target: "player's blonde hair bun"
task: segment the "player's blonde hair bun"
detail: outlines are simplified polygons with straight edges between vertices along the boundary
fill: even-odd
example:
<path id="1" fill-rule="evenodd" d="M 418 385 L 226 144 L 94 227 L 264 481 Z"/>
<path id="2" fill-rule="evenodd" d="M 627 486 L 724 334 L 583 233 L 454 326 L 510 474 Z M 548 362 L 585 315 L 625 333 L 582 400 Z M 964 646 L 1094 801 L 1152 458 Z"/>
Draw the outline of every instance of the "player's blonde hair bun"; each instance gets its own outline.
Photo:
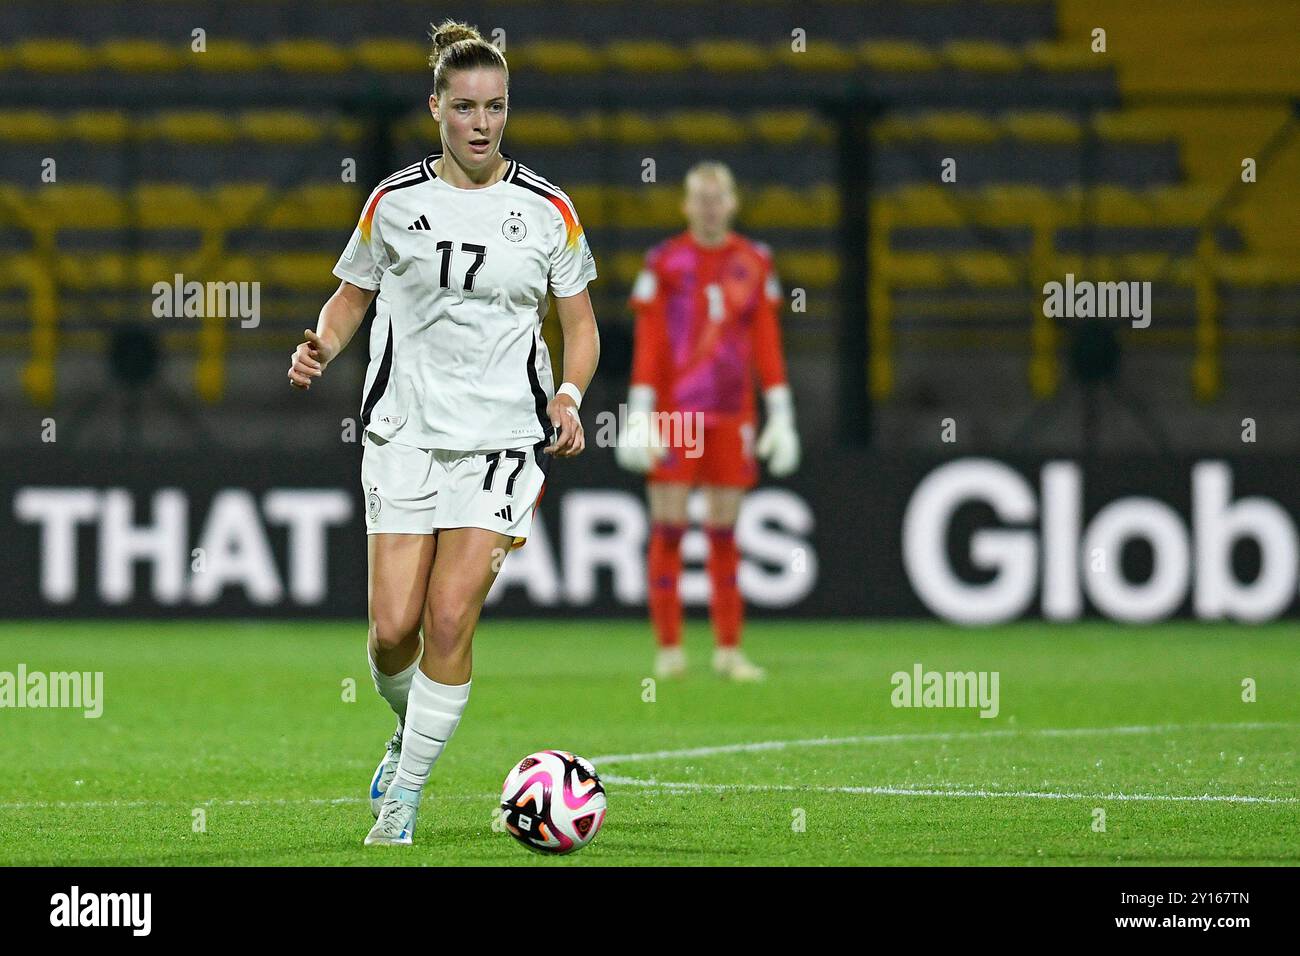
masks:
<path id="1" fill-rule="evenodd" d="M 429 64 L 434 70 L 434 94 L 439 95 L 447 86 L 449 76 L 453 71 L 483 67 L 501 69 L 506 75 L 506 83 L 508 89 L 509 75 L 504 56 L 496 46 L 485 40 L 477 28 L 466 23 L 447 18 L 439 25 L 431 25 L 432 52 L 429 57 Z"/>

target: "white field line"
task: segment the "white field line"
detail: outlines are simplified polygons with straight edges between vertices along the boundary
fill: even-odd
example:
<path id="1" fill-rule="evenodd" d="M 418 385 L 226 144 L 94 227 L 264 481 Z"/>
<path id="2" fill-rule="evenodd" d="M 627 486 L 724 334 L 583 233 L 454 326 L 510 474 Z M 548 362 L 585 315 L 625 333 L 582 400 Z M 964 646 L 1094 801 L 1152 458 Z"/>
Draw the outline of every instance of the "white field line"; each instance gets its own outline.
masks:
<path id="1" fill-rule="evenodd" d="M 657 789 L 669 794 L 690 791 L 720 792 L 729 791 L 768 792 L 809 792 L 903 796 L 1056 799 L 1074 799 L 1104 801 L 1142 801 L 1286 804 L 1300 803 L 1300 798 L 1239 795 L 1189 795 L 1055 792 L 1051 791 L 995 791 L 979 789 L 947 789 L 876 786 L 807 786 L 752 784 L 711 784 L 640 779 L 606 775 L 602 779 L 608 784 Z"/>
<path id="2" fill-rule="evenodd" d="M 169 807 L 210 807 L 298 805 L 342 805 L 369 802 L 367 797 L 338 797 L 334 798 L 317 798 L 215 799 L 188 801 L 179 798 L 164 800 L 111 800 L 0 802 L 0 811 L 59 808 L 71 809 Z M 439 794 L 435 792 L 429 795 L 434 801 L 489 800 L 496 799 L 495 795 L 480 796 L 461 794 Z"/>
<path id="3" fill-rule="evenodd" d="M 703 757 L 728 754 L 783 750 L 793 748 L 903 742 L 969 740 L 1023 737 L 1055 737 L 1158 734 L 1185 731 L 1242 730 L 1293 728 L 1296 724 L 1243 722 L 1193 725 L 1147 725 L 1094 728 L 1039 729 L 866 735 L 755 742 L 603 756 L 591 759 L 598 769 L 609 765 L 688 757 Z M 1300 798 L 1229 795 L 1108 794 L 1044 791 L 999 791 L 976 788 L 861 786 L 807 786 L 764 784 L 719 784 L 634 778 L 613 774 L 601 774 L 607 784 L 655 789 L 670 793 L 743 791 L 752 792 L 814 792 L 898 796 L 1106 800 L 1119 801 L 1204 802 L 1280 804 L 1300 803 Z"/>

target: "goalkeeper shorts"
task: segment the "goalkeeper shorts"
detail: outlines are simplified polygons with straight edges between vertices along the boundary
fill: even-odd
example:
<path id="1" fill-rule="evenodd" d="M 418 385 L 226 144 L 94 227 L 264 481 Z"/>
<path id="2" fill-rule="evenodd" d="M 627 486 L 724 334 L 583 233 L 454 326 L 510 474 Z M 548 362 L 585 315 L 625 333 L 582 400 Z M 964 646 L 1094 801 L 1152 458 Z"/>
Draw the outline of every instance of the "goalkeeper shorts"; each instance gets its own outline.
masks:
<path id="1" fill-rule="evenodd" d="M 708 485 L 748 489 L 757 485 L 758 469 L 755 457 L 755 425 L 752 418 L 729 416 L 704 425 L 699 443 L 693 448 L 664 439 L 666 453 L 656 464 L 647 477 L 648 481 L 684 483 L 694 486 Z"/>

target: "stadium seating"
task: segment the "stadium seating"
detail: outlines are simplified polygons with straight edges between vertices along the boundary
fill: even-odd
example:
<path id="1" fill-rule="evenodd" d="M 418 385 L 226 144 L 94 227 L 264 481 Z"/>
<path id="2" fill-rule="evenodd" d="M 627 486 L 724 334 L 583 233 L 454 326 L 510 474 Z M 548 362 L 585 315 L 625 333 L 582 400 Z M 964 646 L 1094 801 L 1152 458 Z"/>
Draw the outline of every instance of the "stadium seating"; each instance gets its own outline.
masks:
<path id="1" fill-rule="evenodd" d="M 1244 156 L 1261 151 L 1287 119 L 1288 107 L 1263 102 L 1228 108 L 1143 99 L 1163 73 L 1117 42 L 1102 56 L 1088 46 L 1095 16 L 1081 0 L 967 3 L 833 4 L 839 29 L 794 46 L 763 3 L 710 36 L 679 27 L 671 12 L 685 0 L 657 0 L 619 31 L 613 4 L 582 3 L 576 29 L 525 30 L 538 5 L 521 1 L 500 7 L 516 90 L 505 149 L 566 188 L 581 213 L 602 269 L 593 291 L 600 316 L 625 317 L 625 296 L 650 244 L 681 228 L 679 177 L 697 158 L 718 157 L 733 165 L 743 193 L 738 227 L 771 243 L 784 286 L 808 292 L 808 311 L 786 318 L 791 353 L 823 356 L 835 347 L 833 318 L 844 265 L 836 251 L 841 212 L 832 120 L 809 104 L 856 82 L 896 103 L 872 124 L 869 289 L 872 391 L 882 404 L 906 400 L 904 367 L 916 370 L 932 350 L 1017 343 L 1024 355 L 1025 389 L 1045 397 L 1059 386 L 1059 330 L 1033 310 L 1035 288 L 1077 266 L 1099 276 L 1149 278 L 1173 289 L 1180 311 L 1158 335 L 1133 342 L 1171 346 L 1188 354 L 1188 393 L 1205 400 L 1222 392 L 1221 351 L 1295 344 L 1300 233 L 1293 183 L 1300 177 L 1300 146 L 1284 145 L 1258 183 L 1229 195 Z M 166 339 L 196 357 L 195 390 L 211 402 L 230 395 L 228 350 L 293 341 L 312 305 L 334 285 L 329 269 L 374 179 L 437 148 L 435 125 L 422 105 L 428 50 L 379 11 L 359 10 L 346 25 L 303 3 L 274 30 L 249 11 L 234 12 L 200 52 L 144 19 L 122 29 L 124 2 L 98 0 L 43 35 L 0 29 L 0 77 L 41 97 L 6 101 L 0 112 L 0 261 L 0 344 L 28 358 L 22 382 L 27 400 L 46 403 L 57 393 L 57 355 L 148 300 L 148 284 L 180 264 L 264 282 L 267 322 L 245 335 L 224 335 L 210 324 L 172 322 Z M 1300 93 L 1297 65 L 1248 40 L 1284 6 L 1263 0 L 1239 29 L 1224 33 L 1222 13 L 1170 18 L 1170 0 L 1146 6 L 1103 0 L 1112 36 L 1160 27 L 1172 61 L 1198 62 L 1214 42 L 1228 47 L 1201 76 L 1183 67 L 1185 82 L 1245 94 Z M 135 105 L 166 88 L 169 98 L 147 108 L 86 94 L 93 83 L 108 83 Z M 46 156 L 63 156 L 58 184 L 40 184 L 30 173 Z M 1055 105 L 1021 104 L 1011 93 L 1029 82 Z M 745 95 L 696 101 L 700 81 Z M 371 97 L 412 107 L 381 118 L 368 106 Z M 957 183 L 939 182 L 939 163 L 958 157 Z M 340 160 L 357 160 L 358 182 L 340 179 Z M 961 102 L 943 103 L 945 89 L 978 91 Z M 646 157 L 655 158 L 655 181 L 639 180 Z M 0 9 L 0 27 L 29 26 Z"/>

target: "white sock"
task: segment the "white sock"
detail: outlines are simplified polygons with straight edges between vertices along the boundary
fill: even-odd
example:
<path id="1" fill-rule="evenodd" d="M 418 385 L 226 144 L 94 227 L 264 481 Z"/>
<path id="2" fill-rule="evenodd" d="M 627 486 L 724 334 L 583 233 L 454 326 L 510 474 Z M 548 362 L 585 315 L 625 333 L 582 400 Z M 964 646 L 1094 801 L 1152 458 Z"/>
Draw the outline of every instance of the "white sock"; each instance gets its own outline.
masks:
<path id="1" fill-rule="evenodd" d="M 411 683 L 401 757 L 393 785 L 421 791 L 427 780 L 431 769 L 454 732 L 468 701 L 471 682 L 460 685 L 447 685 L 432 680 L 418 669 Z"/>
<path id="2" fill-rule="evenodd" d="M 423 639 L 421 635 L 420 649 L 413 662 L 397 674 L 391 675 L 384 674 L 377 665 L 368 645 L 367 652 L 371 674 L 376 690 L 388 703 L 398 718 L 400 723 L 404 725 L 406 718 L 409 693 L 413 676 L 418 670 L 423 654 Z"/>

